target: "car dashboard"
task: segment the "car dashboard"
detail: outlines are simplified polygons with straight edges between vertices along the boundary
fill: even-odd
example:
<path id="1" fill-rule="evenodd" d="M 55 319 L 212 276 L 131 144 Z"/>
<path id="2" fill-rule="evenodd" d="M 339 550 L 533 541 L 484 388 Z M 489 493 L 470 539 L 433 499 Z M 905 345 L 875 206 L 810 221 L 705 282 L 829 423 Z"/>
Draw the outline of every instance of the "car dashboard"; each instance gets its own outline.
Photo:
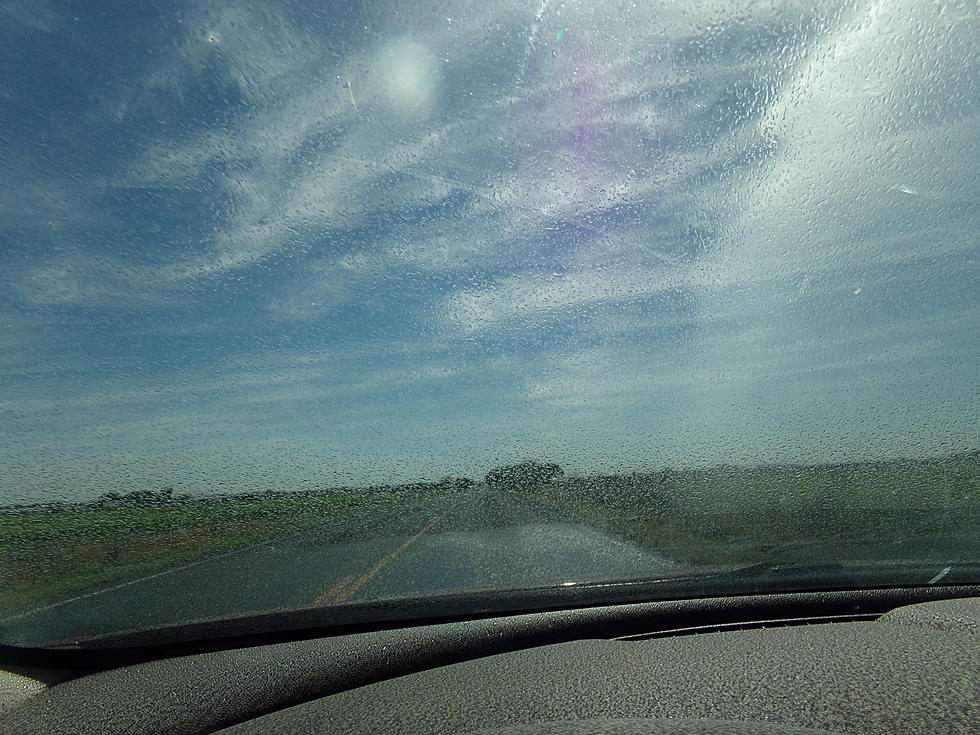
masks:
<path id="1" fill-rule="evenodd" d="M 212 650 L 157 657 L 93 671 L 46 671 L 51 686 L 23 686 L 0 721 L 2 735 L 76 735 L 225 733 L 239 735 L 279 733 L 789 733 L 974 733 L 980 730 L 980 590 L 973 585 L 743 596 L 619 605 L 478 618 L 271 642 L 264 639 L 211 644 Z M 45 669 L 8 667 L 33 682 L 44 681 Z"/>

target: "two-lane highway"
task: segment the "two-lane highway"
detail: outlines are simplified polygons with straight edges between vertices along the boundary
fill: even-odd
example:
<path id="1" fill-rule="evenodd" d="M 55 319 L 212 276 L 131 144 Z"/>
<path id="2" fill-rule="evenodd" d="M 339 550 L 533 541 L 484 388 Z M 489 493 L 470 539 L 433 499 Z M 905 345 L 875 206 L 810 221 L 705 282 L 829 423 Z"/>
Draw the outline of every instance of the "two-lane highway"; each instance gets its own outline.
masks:
<path id="1" fill-rule="evenodd" d="M 63 641 L 117 631 L 142 629 L 219 617 L 474 590 L 505 589 L 595 580 L 653 576 L 679 570 L 675 563 L 604 532 L 573 521 L 530 500 L 507 493 L 480 490 L 411 501 L 340 522 L 283 536 L 257 545 L 100 590 L 0 621 L 0 629 L 7 641 Z"/>

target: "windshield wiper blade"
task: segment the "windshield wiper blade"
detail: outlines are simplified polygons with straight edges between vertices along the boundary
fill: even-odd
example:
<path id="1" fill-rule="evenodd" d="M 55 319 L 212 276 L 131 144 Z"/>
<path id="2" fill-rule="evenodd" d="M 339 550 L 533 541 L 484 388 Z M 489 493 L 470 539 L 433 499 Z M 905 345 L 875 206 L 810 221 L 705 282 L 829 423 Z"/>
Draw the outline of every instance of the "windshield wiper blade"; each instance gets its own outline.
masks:
<path id="1" fill-rule="evenodd" d="M 683 586 L 688 589 L 703 588 L 713 594 L 749 594 L 783 591 L 890 586 L 923 586 L 939 584 L 976 584 L 980 577 L 980 562 L 945 562 L 933 561 L 911 562 L 834 562 L 764 562 L 684 576 L 661 577 L 587 583 L 583 586 L 606 588 L 627 587 L 638 589 L 644 587 Z"/>

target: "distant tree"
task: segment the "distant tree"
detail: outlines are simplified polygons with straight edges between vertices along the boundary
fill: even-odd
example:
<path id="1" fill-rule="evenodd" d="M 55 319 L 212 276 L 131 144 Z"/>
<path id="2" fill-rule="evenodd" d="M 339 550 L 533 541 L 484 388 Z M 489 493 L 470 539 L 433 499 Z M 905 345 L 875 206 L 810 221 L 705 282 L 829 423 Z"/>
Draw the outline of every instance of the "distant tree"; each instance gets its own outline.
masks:
<path id="1" fill-rule="evenodd" d="M 464 477 L 445 476 L 436 483 L 437 488 L 446 489 L 452 491 L 461 492 L 471 488 L 475 483 L 472 479 Z"/>
<path id="2" fill-rule="evenodd" d="M 549 484 L 562 477 L 564 473 L 560 466 L 554 463 L 543 463 L 532 460 L 527 460 L 517 464 L 498 467 L 491 470 L 485 475 L 485 481 L 488 487 L 512 491 L 525 491 Z"/>
<path id="3" fill-rule="evenodd" d="M 112 508 L 123 507 L 134 507 L 166 505 L 187 496 L 175 496 L 172 487 L 164 487 L 160 491 L 149 489 L 138 490 L 123 494 L 115 492 L 109 492 L 102 495 L 92 503 L 98 506 Z"/>

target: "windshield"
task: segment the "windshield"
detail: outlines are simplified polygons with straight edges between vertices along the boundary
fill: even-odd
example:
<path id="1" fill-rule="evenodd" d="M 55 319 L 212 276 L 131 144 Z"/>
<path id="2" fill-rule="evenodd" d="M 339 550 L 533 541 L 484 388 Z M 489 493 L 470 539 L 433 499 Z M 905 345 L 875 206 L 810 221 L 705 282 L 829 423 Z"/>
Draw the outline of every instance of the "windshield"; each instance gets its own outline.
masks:
<path id="1" fill-rule="evenodd" d="M 581 600 L 645 599 L 763 589 L 792 590 L 842 586 L 842 569 L 873 585 L 980 581 L 969 565 L 980 560 L 978 197 L 980 67 L 972 3 L 475 0 L 418 3 L 3 0 L 0 4 L 0 644 L 40 646 L 258 614 L 272 628 L 278 613 L 310 609 L 330 620 L 373 619 L 397 601 L 418 616 L 469 604 L 492 612 Z"/>

